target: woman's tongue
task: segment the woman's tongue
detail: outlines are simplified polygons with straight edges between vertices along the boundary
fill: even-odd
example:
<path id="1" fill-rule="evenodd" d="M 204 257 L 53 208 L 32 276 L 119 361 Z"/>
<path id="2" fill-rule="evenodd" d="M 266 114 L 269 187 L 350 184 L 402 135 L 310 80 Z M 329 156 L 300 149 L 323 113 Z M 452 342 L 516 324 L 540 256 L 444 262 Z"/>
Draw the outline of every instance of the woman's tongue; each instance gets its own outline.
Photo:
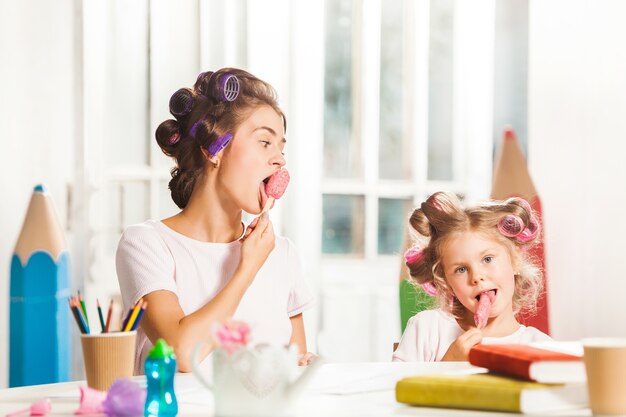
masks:
<path id="1" fill-rule="evenodd" d="M 260 204 L 261 208 L 265 207 L 265 204 L 268 198 L 265 188 L 266 185 L 265 182 L 261 181 L 259 186 Z"/>

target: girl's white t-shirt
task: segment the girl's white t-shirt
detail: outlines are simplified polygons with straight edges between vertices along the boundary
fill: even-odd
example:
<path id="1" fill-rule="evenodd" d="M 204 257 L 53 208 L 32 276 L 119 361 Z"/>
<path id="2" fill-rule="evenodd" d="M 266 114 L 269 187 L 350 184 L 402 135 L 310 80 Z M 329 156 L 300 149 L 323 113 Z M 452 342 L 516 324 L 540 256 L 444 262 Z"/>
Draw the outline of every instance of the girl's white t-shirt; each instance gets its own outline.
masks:
<path id="1" fill-rule="evenodd" d="M 143 223 L 128 227 L 121 236 L 116 255 L 116 269 L 124 305 L 125 312 L 142 297 L 157 290 L 167 290 L 175 294 L 185 315 L 193 313 L 213 298 L 231 278 L 239 263 L 241 242 L 237 241 L 229 243 L 216 243 L 197 241 L 172 230 L 160 221 L 149 220 Z M 275 246 L 242 299 L 232 319 L 244 321 L 251 326 L 251 342 L 288 345 L 292 331 L 290 318 L 301 313 L 312 306 L 314 300 L 305 283 L 298 255 L 291 241 L 283 237 L 277 237 Z M 135 374 L 143 374 L 143 364 L 152 344 L 142 330 L 138 327 Z"/>
<path id="2" fill-rule="evenodd" d="M 451 345 L 464 332 L 452 315 L 440 309 L 434 309 L 421 312 L 410 318 L 398 347 L 393 355 L 392 360 L 410 362 L 426 361 L 427 362 L 440 361 Z M 521 326 L 513 333 L 504 337 L 483 337 L 481 344 L 527 344 L 552 340 L 550 336 L 533 327 Z"/>

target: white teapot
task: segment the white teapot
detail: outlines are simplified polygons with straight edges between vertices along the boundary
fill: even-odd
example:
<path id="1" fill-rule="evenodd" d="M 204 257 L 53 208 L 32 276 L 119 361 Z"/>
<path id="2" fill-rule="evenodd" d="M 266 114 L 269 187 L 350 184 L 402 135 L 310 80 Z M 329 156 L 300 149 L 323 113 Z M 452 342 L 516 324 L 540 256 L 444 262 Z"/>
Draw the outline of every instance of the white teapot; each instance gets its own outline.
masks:
<path id="1" fill-rule="evenodd" d="M 262 345 L 252 348 L 242 346 L 230 353 L 218 347 L 213 353 L 213 384 L 209 383 L 199 368 L 198 354 L 202 345 L 197 345 L 192 354 L 191 363 L 194 374 L 203 385 L 214 393 L 215 415 L 221 417 L 286 417 L 295 415 L 294 402 L 321 363 L 319 358 L 300 373 L 297 364 L 297 350 L 295 346 L 285 347 Z"/>

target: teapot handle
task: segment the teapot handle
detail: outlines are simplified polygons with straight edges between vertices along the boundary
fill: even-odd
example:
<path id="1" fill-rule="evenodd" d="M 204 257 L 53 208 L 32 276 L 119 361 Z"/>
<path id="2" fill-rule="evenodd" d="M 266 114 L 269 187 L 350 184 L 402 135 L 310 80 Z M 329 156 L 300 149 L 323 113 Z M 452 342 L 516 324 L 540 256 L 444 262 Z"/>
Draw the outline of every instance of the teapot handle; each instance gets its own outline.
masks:
<path id="1" fill-rule="evenodd" d="M 208 389 L 212 391 L 213 390 L 213 386 L 204 376 L 199 368 L 199 362 L 198 357 L 200 350 L 204 344 L 209 344 L 205 341 L 199 341 L 196 345 L 192 351 L 191 358 L 191 365 L 193 373 L 204 386 Z"/>

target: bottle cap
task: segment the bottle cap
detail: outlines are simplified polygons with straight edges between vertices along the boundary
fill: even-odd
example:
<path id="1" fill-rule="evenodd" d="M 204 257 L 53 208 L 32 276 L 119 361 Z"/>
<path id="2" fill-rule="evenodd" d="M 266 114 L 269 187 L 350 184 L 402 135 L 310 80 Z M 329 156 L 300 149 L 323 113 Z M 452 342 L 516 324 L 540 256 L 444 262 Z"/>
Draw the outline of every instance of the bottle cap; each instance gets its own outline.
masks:
<path id="1" fill-rule="evenodd" d="M 159 338 L 154 346 L 150 351 L 148 355 L 149 358 L 161 358 L 174 356 L 174 351 L 171 346 L 168 345 L 163 339 Z"/>

